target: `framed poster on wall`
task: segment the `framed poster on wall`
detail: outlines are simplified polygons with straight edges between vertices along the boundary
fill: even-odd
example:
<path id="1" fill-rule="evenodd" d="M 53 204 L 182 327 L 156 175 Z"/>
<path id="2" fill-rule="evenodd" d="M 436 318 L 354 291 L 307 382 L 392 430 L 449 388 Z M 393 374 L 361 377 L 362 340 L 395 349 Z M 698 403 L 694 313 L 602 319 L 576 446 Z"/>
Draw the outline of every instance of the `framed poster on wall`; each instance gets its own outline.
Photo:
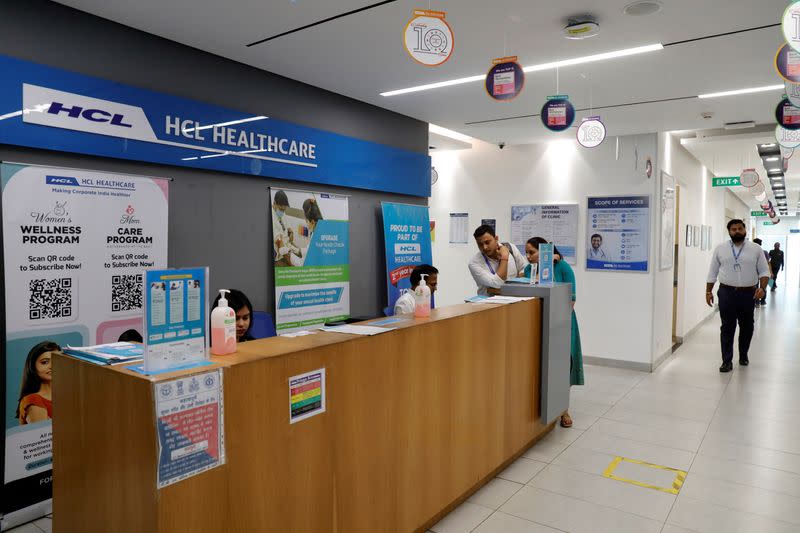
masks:
<path id="1" fill-rule="evenodd" d="M 685 246 L 687 247 L 691 247 L 693 242 L 693 235 L 692 226 L 690 225 L 686 225 L 685 232 Z"/>
<path id="2" fill-rule="evenodd" d="M 586 270 L 649 272 L 650 197 L 646 195 L 631 196 L 589 197 L 587 201 L 587 229 L 585 245 L 587 250 Z"/>
<path id="3" fill-rule="evenodd" d="M 694 227 L 693 225 L 693 243 L 694 247 L 699 247 L 700 245 L 700 226 L 695 225 Z"/>
<path id="4" fill-rule="evenodd" d="M 659 257 L 659 269 L 663 271 L 672 268 L 674 259 L 675 229 L 676 199 L 676 183 L 674 177 L 662 171 L 660 178 L 660 194 L 659 198 L 660 206 L 660 230 Z"/>
<path id="5" fill-rule="evenodd" d="M 531 237 L 540 236 L 555 244 L 556 248 L 560 251 L 567 263 L 574 265 L 578 262 L 576 253 L 578 237 L 578 204 L 537 204 L 535 205 L 511 205 L 511 242 L 519 248 L 523 254 L 526 241 Z"/>

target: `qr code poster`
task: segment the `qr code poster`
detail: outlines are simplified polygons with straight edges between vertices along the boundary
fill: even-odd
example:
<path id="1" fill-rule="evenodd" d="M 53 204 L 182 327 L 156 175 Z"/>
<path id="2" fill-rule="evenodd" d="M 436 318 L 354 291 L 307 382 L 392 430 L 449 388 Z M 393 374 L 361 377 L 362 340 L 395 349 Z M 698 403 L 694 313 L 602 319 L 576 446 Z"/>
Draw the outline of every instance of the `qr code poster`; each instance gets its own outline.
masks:
<path id="1" fill-rule="evenodd" d="M 48 478 L 51 466 L 50 443 L 52 357 L 66 345 L 81 346 L 128 340 L 142 340 L 142 277 L 146 268 L 165 268 L 167 260 L 168 184 L 166 180 L 70 169 L 1 163 L 0 170 L 5 287 L 6 362 L 4 387 L 6 428 L 5 483 L 19 479 L 27 485 L 41 489 L 25 495 L 22 508 L 50 498 L 50 481 L 37 482 L 34 477 Z"/>

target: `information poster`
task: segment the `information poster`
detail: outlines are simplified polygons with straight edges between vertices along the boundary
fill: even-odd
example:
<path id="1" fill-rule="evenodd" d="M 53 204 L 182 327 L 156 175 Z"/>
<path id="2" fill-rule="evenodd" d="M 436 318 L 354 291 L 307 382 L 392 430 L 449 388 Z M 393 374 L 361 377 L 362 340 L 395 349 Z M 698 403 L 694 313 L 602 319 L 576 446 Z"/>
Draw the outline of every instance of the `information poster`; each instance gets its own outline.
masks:
<path id="1" fill-rule="evenodd" d="M 554 248 L 553 244 L 539 244 L 539 264 L 538 268 L 539 276 L 539 284 L 547 286 L 554 284 Z"/>
<path id="2" fill-rule="evenodd" d="M 15 523 L 15 511 L 29 520 L 36 515 L 24 510 L 51 498 L 52 356 L 64 347 L 93 345 L 119 341 L 119 337 L 130 330 L 142 333 L 142 273 L 146 268 L 167 266 L 168 180 L 80 170 L 4 163 L 1 167 L 5 293 L 5 352 L 4 413 L 5 429 L 4 482 L 0 513 L 4 524 Z"/>
<path id="3" fill-rule="evenodd" d="M 403 293 L 411 290 L 410 277 L 413 268 L 422 264 L 431 264 L 432 260 L 429 213 L 428 206 L 391 203 L 384 202 L 382 205 L 387 276 L 388 309 L 393 310 L 396 301 Z"/>
<path id="4" fill-rule="evenodd" d="M 350 316 L 349 251 L 349 221 L 348 200 L 347 196 L 293 190 L 272 188 L 270 192 L 271 202 L 276 314 L 276 326 L 279 334 L 321 326 L 328 321 L 342 320 Z"/>
<path id="5" fill-rule="evenodd" d="M 291 424 L 301 421 L 322 413 L 326 412 L 326 397 L 325 368 L 291 377 L 289 381 L 289 419 Z"/>
<path id="6" fill-rule="evenodd" d="M 660 210 L 661 214 L 660 221 L 660 260 L 659 267 L 661 271 L 673 268 L 674 257 L 675 233 L 676 197 L 676 186 L 675 179 L 665 172 L 661 172 L 660 197 Z"/>
<path id="7" fill-rule="evenodd" d="M 222 369 L 173 380 L 154 384 L 154 392 L 158 439 L 158 458 L 157 485 L 159 489 L 201 473 L 225 463 Z"/>
<path id="8" fill-rule="evenodd" d="M 650 196 L 615 196 L 613 197 L 589 197 L 587 216 L 587 269 L 595 270 L 647 272 L 649 267 L 648 262 L 649 254 Z"/>
<path id="9" fill-rule="evenodd" d="M 578 204 L 538 204 L 536 205 L 516 205 L 511 207 L 511 241 L 524 254 L 525 243 L 532 237 L 541 236 L 550 242 L 554 243 L 569 264 L 575 265 L 577 261 L 576 250 L 578 239 Z"/>
<path id="10" fill-rule="evenodd" d="M 144 367 L 145 372 L 156 372 L 172 368 L 183 367 L 205 361 L 210 335 L 206 335 L 208 310 L 208 268 L 168 269 L 162 270 L 152 269 L 145 272 L 143 287 L 146 322 L 144 337 L 145 348 Z"/>
<path id="11" fill-rule="evenodd" d="M 450 213 L 449 217 L 450 221 L 449 236 L 449 243 L 454 244 L 464 244 L 468 243 L 469 235 L 469 217 L 468 213 Z"/>

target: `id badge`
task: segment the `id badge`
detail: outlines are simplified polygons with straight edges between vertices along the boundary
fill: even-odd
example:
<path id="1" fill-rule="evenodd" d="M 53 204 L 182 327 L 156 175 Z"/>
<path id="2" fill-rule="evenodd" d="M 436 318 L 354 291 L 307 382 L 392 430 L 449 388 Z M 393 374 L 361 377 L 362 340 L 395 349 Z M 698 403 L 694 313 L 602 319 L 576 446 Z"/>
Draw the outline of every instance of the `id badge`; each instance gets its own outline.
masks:
<path id="1" fill-rule="evenodd" d="M 739 263 L 735 263 L 734 266 L 734 271 L 739 272 L 741 272 L 741 265 Z"/>

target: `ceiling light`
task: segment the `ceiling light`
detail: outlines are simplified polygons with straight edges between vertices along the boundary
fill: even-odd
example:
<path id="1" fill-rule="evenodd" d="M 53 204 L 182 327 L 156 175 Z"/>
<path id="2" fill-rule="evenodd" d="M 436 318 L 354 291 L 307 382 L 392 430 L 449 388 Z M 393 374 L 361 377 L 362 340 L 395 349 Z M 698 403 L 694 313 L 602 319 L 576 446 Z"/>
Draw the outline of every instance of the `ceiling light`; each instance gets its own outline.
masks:
<path id="1" fill-rule="evenodd" d="M 522 67 L 525 73 L 541 71 L 582 64 L 595 62 L 656 51 L 663 49 L 663 45 L 659 43 L 643 46 L 563 60 Z M 485 80 L 486 76 L 485 74 L 471 76 L 400 89 L 383 92 L 379 95 L 386 97 L 399 95 L 457 85 Z"/>
<path id="2" fill-rule="evenodd" d="M 450 130 L 434 124 L 429 124 L 429 132 L 451 138 L 460 141 L 469 143 L 473 141 L 474 139 L 468 136 L 452 130 Z"/>
<path id="3" fill-rule="evenodd" d="M 760 144 L 761 148 L 769 148 L 774 147 L 777 145 L 774 143 L 770 143 L 768 144 Z"/>
<path id="4" fill-rule="evenodd" d="M 776 156 L 774 157 L 769 157 L 764 160 L 767 162 L 772 162 L 777 161 L 781 158 Z"/>
<path id="5" fill-rule="evenodd" d="M 785 86 L 781 84 L 779 85 L 774 85 L 751 88 L 742 89 L 697 95 L 702 99 L 747 94 L 771 91 L 780 90 L 785 90 Z M 762 147 L 766 147 L 768 145 L 762 145 Z M 768 146 L 775 146 L 773 144 Z"/>
<path id="6" fill-rule="evenodd" d="M 771 173 L 778 173 L 783 172 L 779 169 L 769 169 L 768 172 Z"/>

